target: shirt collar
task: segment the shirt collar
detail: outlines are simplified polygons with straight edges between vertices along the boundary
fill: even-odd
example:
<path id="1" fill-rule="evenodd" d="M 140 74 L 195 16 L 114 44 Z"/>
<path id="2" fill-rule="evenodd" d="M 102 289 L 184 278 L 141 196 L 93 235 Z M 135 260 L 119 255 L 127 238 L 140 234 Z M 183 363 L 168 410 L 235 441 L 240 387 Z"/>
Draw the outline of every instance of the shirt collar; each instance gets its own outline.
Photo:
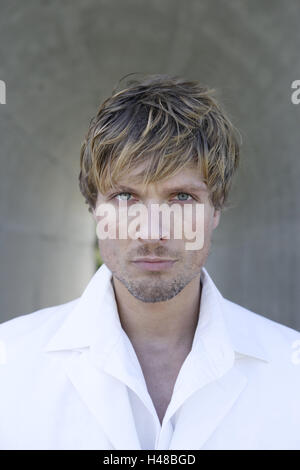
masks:
<path id="1" fill-rule="evenodd" d="M 96 348 L 99 363 L 104 360 L 117 343 L 124 332 L 121 325 L 112 282 L 112 271 L 103 263 L 91 279 L 83 293 L 44 348 L 44 351 L 79 350 L 88 347 Z M 207 356 L 216 375 L 222 374 L 225 368 L 229 368 L 233 362 L 235 353 L 265 361 L 270 361 L 268 356 L 255 332 L 255 327 L 251 331 L 243 326 L 247 319 L 242 316 L 233 322 L 233 317 L 227 314 L 229 306 L 227 301 L 221 294 L 204 267 L 201 271 L 202 289 L 198 322 L 193 341 L 192 350 L 196 352 L 200 348 Z"/>

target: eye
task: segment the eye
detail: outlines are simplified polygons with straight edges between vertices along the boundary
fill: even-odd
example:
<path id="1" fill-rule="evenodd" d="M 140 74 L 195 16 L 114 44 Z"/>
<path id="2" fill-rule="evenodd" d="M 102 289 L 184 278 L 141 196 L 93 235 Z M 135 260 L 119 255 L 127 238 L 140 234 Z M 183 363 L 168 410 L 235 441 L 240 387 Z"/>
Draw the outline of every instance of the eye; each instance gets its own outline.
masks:
<path id="1" fill-rule="evenodd" d="M 190 194 L 182 192 L 180 192 L 176 194 L 178 195 L 176 196 L 182 195 L 187 196 L 193 199 L 194 199 L 193 196 L 190 195 Z M 191 199 L 184 199 L 186 198 L 180 199 L 182 198 L 178 199 L 181 201 L 186 201 Z"/>
<path id="2" fill-rule="evenodd" d="M 119 198 L 117 197 L 123 195 L 127 195 L 131 196 L 131 193 L 127 192 L 121 192 L 113 196 L 113 198 Z M 128 198 L 122 199 L 122 198 L 118 200 L 124 201 L 124 200 L 128 201 L 129 200 Z"/>
<path id="3" fill-rule="evenodd" d="M 129 201 L 129 198 L 127 196 L 131 197 L 132 195 L 131 193 L 127 192 L 122 192 L 118 193 L 113 196 L 112 195 L 112 199 L 117 199 L 121 201 Z M 182 192 L 180 192 L 175 195 L 179 197 L 179 201 L 185 201 L 194 200 L 194 197 L 188 193 Z M 179 196 L 183 196 L 181 195 L 185 196 L 182 198 Z M 121 197 L 125 195 L 125 197 L 126 198 Z M 190 199 L 186 199 L 188 198 L 192 198 Z M 186 197 L 187 195 L 187 198 Z"/>

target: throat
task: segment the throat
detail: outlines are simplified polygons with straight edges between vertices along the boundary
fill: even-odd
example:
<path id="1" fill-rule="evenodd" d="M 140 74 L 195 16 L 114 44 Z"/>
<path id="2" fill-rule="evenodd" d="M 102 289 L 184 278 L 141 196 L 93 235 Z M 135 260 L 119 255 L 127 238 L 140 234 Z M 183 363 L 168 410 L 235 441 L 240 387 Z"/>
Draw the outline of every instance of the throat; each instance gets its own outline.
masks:
<path id="1" fill-rule="evenodd" d="M 154 354 L 139 351 L 137 355 L 144 377 L 147 387 L 148 392 L 151 398 L 161 425 L 167 409 L 172 397 L 175 384 L 183 364 L 192 347 L 190 346 L 178 351 L 168 352 L 163 355 L 158 353 Z"/>

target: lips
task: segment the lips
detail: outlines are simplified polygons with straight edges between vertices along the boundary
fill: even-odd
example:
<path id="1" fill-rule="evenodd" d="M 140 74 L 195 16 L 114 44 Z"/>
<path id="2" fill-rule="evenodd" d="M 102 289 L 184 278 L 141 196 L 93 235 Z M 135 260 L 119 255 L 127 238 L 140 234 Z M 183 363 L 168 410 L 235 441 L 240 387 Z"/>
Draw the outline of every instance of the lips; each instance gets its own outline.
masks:
<path id="1" fill-rule="evenodd" d="M 148 257 L 144 258 L 138 258 L 132 261 L 137 262 L 163 262 L 170 261 L 174 261 L 176 260 L 169 259 L 155 258 Z"/>
<path id="2" fill-rule="evenodd" d="M 158 258 L 139 258 L 141 259 L 134 260 L 133 263 L 137 268 L 148 271 L 162 271 L 170 269 L 174 264 L 177 260 L 164 259 Z"/>

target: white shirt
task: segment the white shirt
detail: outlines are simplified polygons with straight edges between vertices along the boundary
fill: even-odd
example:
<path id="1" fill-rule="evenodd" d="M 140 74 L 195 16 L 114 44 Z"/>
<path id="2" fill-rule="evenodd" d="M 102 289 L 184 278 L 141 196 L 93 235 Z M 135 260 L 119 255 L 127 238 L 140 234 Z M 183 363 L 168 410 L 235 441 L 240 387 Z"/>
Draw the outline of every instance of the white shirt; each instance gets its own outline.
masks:
<path id="1" fill-rule="evenodd" d="M 182 449 L 186 450 L 211 449 L 300 449 L 300 333 L 231 302 L 221 295 L 204 267 L 201 272 L 202 290 L 198 322 L 191 349 L 179 372 L 168 407 L 161 425 L 147 388 L 143 373 L 134 349 L 120 322 L 113 288 L 111 272 L 104 263 L 92 278 L 81 297 L 65 304 L 43 309 L 0 324 L 0 384 L 0 449 Z"/>

